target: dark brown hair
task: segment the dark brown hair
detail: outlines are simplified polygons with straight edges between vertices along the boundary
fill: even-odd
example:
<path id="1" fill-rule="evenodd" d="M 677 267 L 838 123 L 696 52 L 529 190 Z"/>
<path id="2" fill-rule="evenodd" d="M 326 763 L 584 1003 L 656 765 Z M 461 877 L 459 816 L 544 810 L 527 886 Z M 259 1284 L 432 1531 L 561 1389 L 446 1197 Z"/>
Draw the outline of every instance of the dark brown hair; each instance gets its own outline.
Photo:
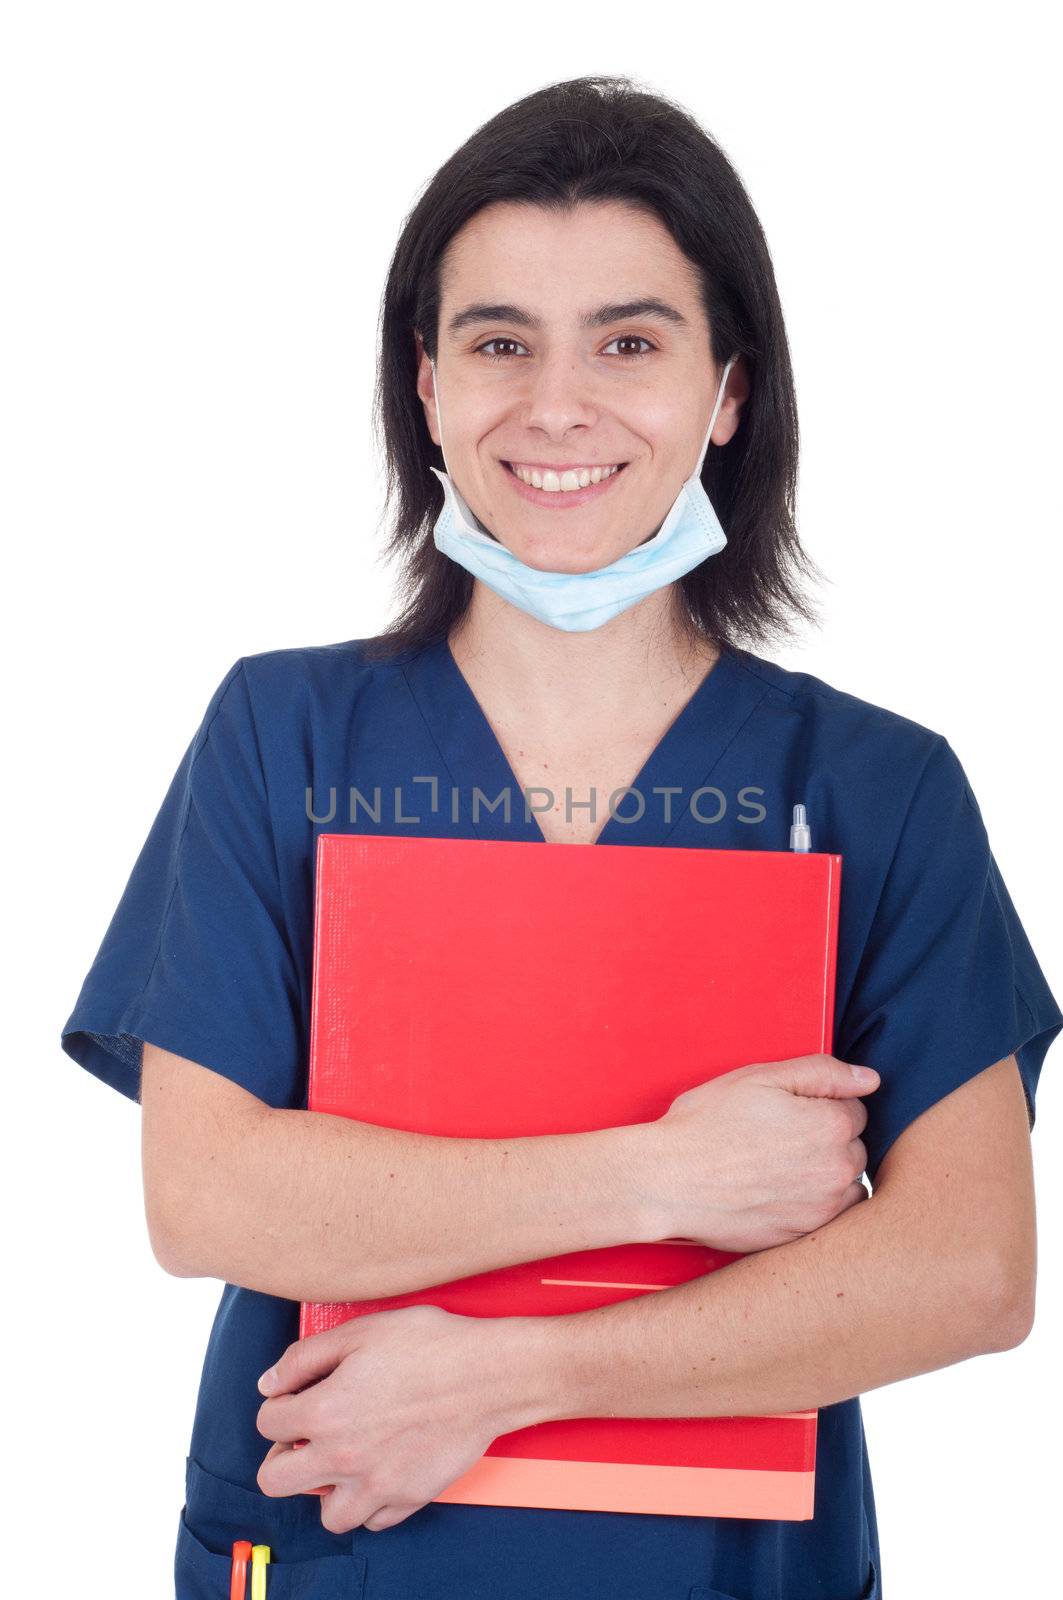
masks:
<path id="1" fill-rule="evenodd" d="M 585 77 L 551 84 L 510 105 L 481 127 L 437 170 L 406 220 L 392 258 L 382 303 L 374 423 L 386 466 L 386 511 L 396 508 L 382 558 L 400 558 L 400 614 L 366 649 L 379 659 L 444 637 L 466 611 L 473 590 L 473 576 L 435 547 L 431 529 L 443 505 L 443 490 L 428 466 L 444 467 L 442 454 L 429 436 L 416 386 L 416 329 L 430 358 L 436 358 L 442 257 L 455 234 L 483 207 L 503 200 L 563 212 L 584 202 L 622 201 L 656 215 L 698 271 L 715 360 L 722 365 L 735 351 L 743 355 L 751 386 L 733 440 L 707 452 L 701 478 L 729 540 L 725 548 L 678 580 L 681 623 L 688 635 L 738 647 L 793 635 L 795 617 L 818 625 L 820 618 L 800 587 L 800 575 L 823 576 L 799 543 L 794 518 L 799 435 L 792 369 L 778 290 L 764 234 L 739 176 L 721 149 L 685 109 L 623 77 Z"/>

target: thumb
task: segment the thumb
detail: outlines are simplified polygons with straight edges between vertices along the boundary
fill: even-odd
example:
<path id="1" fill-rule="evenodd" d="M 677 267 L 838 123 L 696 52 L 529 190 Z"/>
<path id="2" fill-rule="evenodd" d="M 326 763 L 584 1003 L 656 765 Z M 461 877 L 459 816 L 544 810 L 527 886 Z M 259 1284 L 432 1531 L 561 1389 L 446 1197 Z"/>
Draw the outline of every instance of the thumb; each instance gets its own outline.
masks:
<path id="1" fill-rule="evenodd" d="M 283 1394 L 297 1392 L 313 1382 L 330 1374 L 350 1351 L 350 1329 L 344 1330 L 344 1324 L 338 1324 L 335 1328 L 324 1330 L 290 1344 L 275 1365 L 260 1376 L 257 1386 L 261 1394 L 272 1397 Z"/>
<path id="2" fill-rule="evenodd" d="M 864 1094 L 877 1088 L 880 1082 L 879 1075 L 875 1069 L 848 1063 L 828 1054 L 814 1054 L 774 1063 L 758 1064 L 754 1074 L 758 1081 L 772 1084 L 794 1094 L 813 1097 L 842 1098 Z"/>

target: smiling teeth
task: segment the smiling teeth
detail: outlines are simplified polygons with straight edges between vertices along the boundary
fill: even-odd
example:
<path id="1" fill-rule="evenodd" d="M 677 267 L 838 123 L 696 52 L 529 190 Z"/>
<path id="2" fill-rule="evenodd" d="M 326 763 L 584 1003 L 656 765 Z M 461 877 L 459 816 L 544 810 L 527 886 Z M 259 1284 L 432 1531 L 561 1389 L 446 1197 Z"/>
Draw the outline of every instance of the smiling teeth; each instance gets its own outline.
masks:
<path id="1" fill-rule="evenodd" d="M 595 484 L 619 471 L 619 466 L 568 469 L 560 475 L 550 469 L 544 472 L 512 463 L 512 470 L 525 484 L 550 492 L 569 492 Z"/>

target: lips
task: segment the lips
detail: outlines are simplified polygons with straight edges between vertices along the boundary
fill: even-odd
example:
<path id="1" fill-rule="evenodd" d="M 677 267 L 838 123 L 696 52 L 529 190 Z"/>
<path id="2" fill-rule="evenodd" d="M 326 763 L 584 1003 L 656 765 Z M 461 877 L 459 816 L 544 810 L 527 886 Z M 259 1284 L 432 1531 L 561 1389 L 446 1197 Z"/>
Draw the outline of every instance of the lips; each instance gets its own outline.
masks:
<path id="1" fill-rule="evenodd" d="M 601 464 L 593 464 L 581 463 L 565 465 L 545 465 L 538 463 L 532 463 L 533 469 L 543 472 L 552 471 L 561 476 L 565 471 L 573 470 L 594 469 L 594 465 L 616 467 L 621 471 L 629 463 L 625 462 L 610 462 Z M 513 472 L 513 462 L 503 460 L 501 464 Z"/>
<path id="2" fill-rule="evenodd" d="M 576 509 L 596 498 L 609 493 L 612 488 L 620 479 L 628 463 L 616 463 L 618 470 L 611 473 L 596 484 L 591 484 L 584 488 L 568 491 L 549 491 L 535 488 L 522 480 L 514 471 L 510 462 L 501 461 L 508 481 L 517 493 L 533 504 L 553 510 Z M 546 469 L 557 471 L 570 469 Z"/>

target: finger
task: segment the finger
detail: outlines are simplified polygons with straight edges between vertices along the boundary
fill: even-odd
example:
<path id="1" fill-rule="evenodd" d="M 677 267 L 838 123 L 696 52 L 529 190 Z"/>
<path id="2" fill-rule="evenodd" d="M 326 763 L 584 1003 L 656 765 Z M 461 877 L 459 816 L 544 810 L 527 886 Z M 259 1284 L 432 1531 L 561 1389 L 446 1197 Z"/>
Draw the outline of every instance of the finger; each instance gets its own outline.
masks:
<path id="1" fill-rule="evenodd" d="M 329 1474 L 329 1470 L 321 1465 L 321 1450 L 310 1444 L 298 1450 L 289 1445 L 277 1445 L 268 1453 L 260 1465 L 256 1479 L 262 1493 L 271 1497 L 285 1497 L 298 1494 L 318 1493 Z"/>
<path id="2" fill-rule="evenodd" d="M 320 1512 L 321 1525 L 329 1532 L 344 1534 L 364 1525 L 375 1516 L 379 1516 L 390 1508 L 380 1506 L 376 1501 L 367 1501 L 364 1494 L 359 1498 L 356 1487 L 347 1482 L 341 1487 L 334 1487 L 322 1498 Z"/>
<path id="3" fill-rule="evenodd" d="M 332 1492 L 336 1487 L 335 1483 L 322 1486 L 316 1486 L 305 1492 L 317 1496 L 323 1496 Z M 296 1450 L 306 1447 L 311 1442 L 307 1439 L 301 1439 L 293 1442 L 291 1447 Z"/>
<path id="4" fill-rule="evenodd" d="M 844 1099 L 865 1094 L 879 1086 L 879 1076 L 875 1069 L 852 1065 L 828 1054 L 815 1054 L 774 1063 L 758 1064 L 752 1075 L 759 1081 L 780 1087 L 795 1095 Z"/>
<path id="5" fill-rule="evenodd" d="M 261 1375 L 257 1385 L 261 1394 L 272 1396 L 294 1391 L 332 1372 L 339 1363 L 353 1348 L 350 1329 L 345 1322 L 335 1327 L 307 1337 L 288 1346 L 274 1367 Z"/>
<path id="6" fill-rule="evenodd" d="M 276 1442 L 264 1458 L 262 1466 L 284 1452 L 289 1449 L 298 1449 L 307 1445 L 309 1440 L 295 1441 L 291 1446 Z M 316 1495 L 328 1494 L 335 1486 L 329 1485 L 327 1486 L 317 1486 L 307 1492 Z"/>
<path id="7" fill-rule="evenodd" d="M 362 1525 L 371 1531 L 377 1531 L 394 1526 L 410 1517 L 416 1512 L 424 1508 L 429 1502 L 421 1502 L 416 1504 L 394 1504 L 383 1507 Z"/>
<path id="8" fill-rule="evenodd" d="M 851 1098 L 847 1100 L 840 1100 L 836 1103 L 848 1113 L 851 1123 L 851 1138 L 855 1140 L 865 1129 L 868 1119 L 868 1110 L 865 1102 L 859 1098 Z"/>
<path id="9" fill-rule="evenodd" d="M 317 1431 L 314 1412 L 310 1409 L 311 1397 L 305 1391 L 297 1394 L 276 1396 L 262 1403 L 257 1414 L 256 1427 L 262 1436 L 285 1446 L 294 1445 L 306 1439 Z"/>
<path id="10" fill-rule="evenodd" d="M 839 1211 L 838 1215 L 870 1197 L 869 1192 L 861 1181 L 854 1181 L 847 1189 L 843 1198 L 843 1203 Z"/>
<path id="11" fill-rule="evenodd" d="M 394 1525 L 403 1519 L 405 1514 L 401 1512 L 394 1506 L 387 1505 L 382 1507 L 361 1524 L 370 1531 L 379 1531 Z"/>

